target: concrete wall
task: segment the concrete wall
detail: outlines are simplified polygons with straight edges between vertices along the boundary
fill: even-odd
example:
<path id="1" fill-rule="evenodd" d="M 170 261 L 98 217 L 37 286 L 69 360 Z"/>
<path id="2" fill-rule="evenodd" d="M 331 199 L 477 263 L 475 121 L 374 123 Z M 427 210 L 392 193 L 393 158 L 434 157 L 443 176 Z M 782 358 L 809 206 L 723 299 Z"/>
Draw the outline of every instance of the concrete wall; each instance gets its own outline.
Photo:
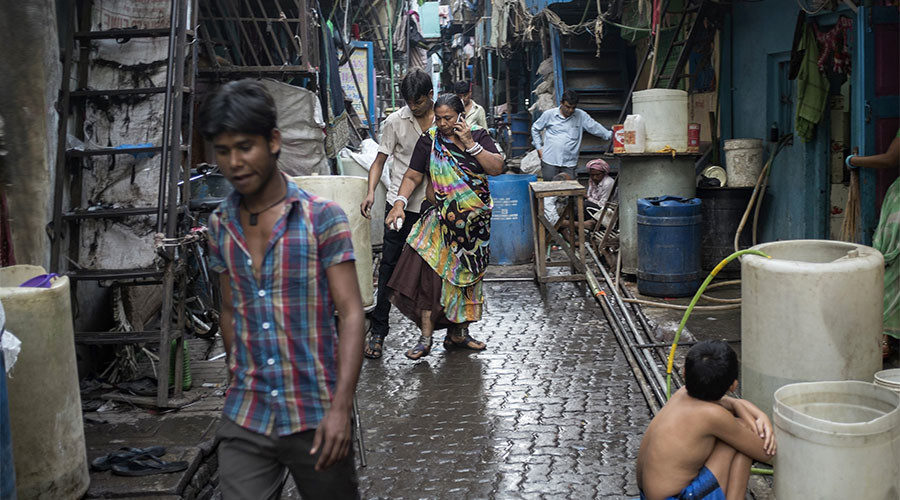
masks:
<path id="1" fill-rule="evenodd" d="M 17 263 L 49 266 L 49 239 L 44 228 L 52 217 L 52 205 L 56 150 L 58 116 L 54 108 L 58 94 L 61 76 L 55 7 L 53 0 L 32 0 L 27 2 L 3 2 L 0 7 L 0 68 L 5 68 L 0 73 L 0 112 L 6 123 L 5 140 L 8 151 L 0 177 L 6 188 L 11 216 L 12 239 Z"/>
<path id="2" fill-rule="evenodd" d="M 760 2 L 739 2 L 734 4 L 730 21 L 723 39 L 723 74 L 726 73 L 720 95 L 723 103 L 723 138 L 768 138 L 771 125 L 778 120 L 781 134 L 792 131 L 781 122 L 779 111 L 781 94 L 786 93 L 794 98 L 791 110 L 796 106 L 796 81 L 789 82 L 780 90 L 778 86 L 779 63 L 789 58 L 798 8 L 797 3 L 780 0 L 765 0 Z M 773 165 L 760 233 L 760 241 L 805 238 L 827 238 L 828 192 L 828 154 L 829 126 L 827 114 L 817 128 L 816 139 L 808 144 L 798 140 L 780 154 Z"/>

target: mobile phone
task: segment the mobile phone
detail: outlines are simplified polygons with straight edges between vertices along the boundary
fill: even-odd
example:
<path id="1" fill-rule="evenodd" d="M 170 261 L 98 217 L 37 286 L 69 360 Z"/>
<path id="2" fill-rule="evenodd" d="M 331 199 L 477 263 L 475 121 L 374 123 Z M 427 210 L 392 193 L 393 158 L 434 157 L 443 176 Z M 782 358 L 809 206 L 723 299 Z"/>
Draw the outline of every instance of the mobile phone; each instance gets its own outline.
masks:
<path id="1" fill-rule="evenodd" d="M 461 122 L 462 118 L 462 114 L 458 114 L 458 117 L 456 122 L 457 124 Z"/>

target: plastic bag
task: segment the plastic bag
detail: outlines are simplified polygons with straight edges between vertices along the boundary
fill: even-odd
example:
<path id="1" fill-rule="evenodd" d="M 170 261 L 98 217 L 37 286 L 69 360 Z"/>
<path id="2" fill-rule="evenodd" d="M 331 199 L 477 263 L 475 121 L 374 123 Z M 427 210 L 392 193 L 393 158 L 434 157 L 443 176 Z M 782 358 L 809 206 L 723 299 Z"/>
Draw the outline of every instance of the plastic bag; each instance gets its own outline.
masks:
<path id="1" fill-rule="evenodd" d="M 3 331 L 0 335 L 0 350 L 4 356 L 5 368 L 7 374 L 10 373 L 17 360 L 18 355 L 21 351 L 21 341 L 9 331 Z"/>
<path id="2" fill-rule="evenodd" d="M 532 150 L 523 157 L 519 167 L 522 172 L 526 174 L 536 175 L 541 171 L 541 161 L 537 153 L 537 150 Z"/>

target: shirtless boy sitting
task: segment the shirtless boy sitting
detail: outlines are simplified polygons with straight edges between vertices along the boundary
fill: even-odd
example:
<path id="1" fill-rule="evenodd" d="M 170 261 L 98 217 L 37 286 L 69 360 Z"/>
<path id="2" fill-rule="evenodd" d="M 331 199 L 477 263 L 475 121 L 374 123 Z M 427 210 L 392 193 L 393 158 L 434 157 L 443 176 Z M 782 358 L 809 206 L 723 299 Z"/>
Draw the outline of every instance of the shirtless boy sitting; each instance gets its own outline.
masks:
<path id="1" fill-rule="evenodd" d="M 687 355 L 684 368 L 685 387 L 678 390 L 650 423 L 642 441 L 638 456 L 636 473 L 642 499 L 744 499 L 753 460 L 768 462 L 775 453 L 776 445 L 770 419 L 749 401 L 725 396 L 726 392 L 737 389 L 738 364 L 735 352 L 724 341 L 704 341 L 693 346 Z"/>

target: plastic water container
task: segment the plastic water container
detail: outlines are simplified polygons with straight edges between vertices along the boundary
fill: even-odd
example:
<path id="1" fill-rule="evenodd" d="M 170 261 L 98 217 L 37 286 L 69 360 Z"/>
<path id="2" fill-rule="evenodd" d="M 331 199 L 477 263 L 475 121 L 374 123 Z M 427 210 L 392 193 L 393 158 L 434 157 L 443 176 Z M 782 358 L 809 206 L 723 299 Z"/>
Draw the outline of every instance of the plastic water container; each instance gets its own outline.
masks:
<path id="1" fill-rule="evenodd" d="M 893 391 L 900 394 L 900 369 L 889 369 L 877 372 L 874 377 L 874 383 L 877 385 Z"/>
<path id="2" fill-rule="evenodd" d="M 376 185 L 375 195 L 375 199 L 370 211 L 370 232 L 373 247 L 377 245 L 382 245 L 385 227 L 386 187 L 380 182 Z M 368 178 L 368 170 L 362 166 L 349 156 L 344 156 L 343 154 L 338 156 L 340 171 L 342 175 Z M 389 166 L 392 158 L 389 158 L 385 165 L 386 170 Z"/>
<path id="3" fill-rule="evenodd" d="M 368 189 L 367 178 L 350 176 L 301 176 L 291 178 L 300 188 L 311 194 L 327 199 L 335 201 L 347 215 L 350 227 L 355 258 L 356 270 L 364 308 L 374 305 L 374 289 L 372 248 L 370 232 L 370 221 L 360 214 L 359 206 L 365 198 Z"/>
<path id="4" fill-rule="evenodd" d="M 536 181 L 536 176 L 523 174 L 506 174 L 489 178 L 489 187 L 494 206 L 491 219 L 490 264 L 512 265 L 532 262 L 534 254 L 533 229 L 531 214 L 531 199 L 529 187 L 530 182 Z"/>
<path id="5" fill-rule="evenodd" d="M 47 272 L 39 266 L 19 265 L 0 269 L 0 296 L 6 315 L 6 329 L 14 333 L 22 342 L 22 350 L 8 380 L 8 397 L 17 493 L 19 498 L 73 499 L 82 497 L 89 485 L 89 479 L 75 351 L 69 279 L 63 276 L 58 278 L 47 288 L 18 287 L 26 281 Z"/>
<path id="6" fill-rule="evenodd" d="M 752 194 L 752 188 L 713 187 L 705 188 L 697 187 L 697 195 L 702 201 L 703 228 L 701 246 L 702 270 L 710 271 L 734 251 L 733 241 L 735 233 Z M 719 276 L 740 275 L 740 261 L 734 260 L 727 265 L 720 272 Z M 752 244 L 752 237 L 750 229 L 741 232 L 739 243 L 739 248 L 749 248 Z"/>
<path id="7" fill-rule="evenodd" d="M 756 185 L 764 163 L 763 159 L 764 155 L 763 143 L 762 139 L 733 139 L 724 141 L 725 163 L 727 178 L 727 185 L 731 187 L 752 187 Z"/>
<path id="8" fill-rule="evenodd" d="M 668 146 L 682 152 L 687 151 L 688 143 L 688 93 L 682 90 L 670 89 L 649 89 L 632 93 L 633 113 L 641 115 L 645 121 L 646 133 L 646 151 L 655 152 Z"/>
<path id="9" fill-rule="evenodd" d="M 671 196 L 638 199 L 637 204 L 637 224 L 638 258 L 637 284 L 639 292 L 645 295 L 661 297 L 681 297 L 693 295 L 697 290 L 702 280 L 700 243 L 702 230 L 701 201 L 697 198 L 686 198 Z"/>
<path id="10" fill-rule="evenodd" d="M 644 153 L 646 146 L 646 126 L 642 115 L 627 115 L 623 128 L 624 144 L 625 152 L 630 154 L 637 153 Z"/>
<path id="11" fill-rule="evenodd" d="M 880 342 L 882 330 L 883 284 L 883 258 L 880 252 L 867 246 L 844 242 L 820 240 L 789 240 L 752 246 L 773 258 L 745 255 L 742 260 L 741 355 L 742 395 L 771 416 L 774 391 L 786 384 L 827 380 L 858 380 L 870 383 L 882 366 Z"/>
<path id="12" fill-rule="evenodd" d="M 775 496 L 780 499 L 816 498 L 823 499 L 883 500 L 900 498 L 900 438 L 900 395 L 871 383 L 854 381 L 837 381 L 790 384 L 779 389 L 774 394 L 775 405 L 773 421 L 778 442 L 775 469 Z"/>

